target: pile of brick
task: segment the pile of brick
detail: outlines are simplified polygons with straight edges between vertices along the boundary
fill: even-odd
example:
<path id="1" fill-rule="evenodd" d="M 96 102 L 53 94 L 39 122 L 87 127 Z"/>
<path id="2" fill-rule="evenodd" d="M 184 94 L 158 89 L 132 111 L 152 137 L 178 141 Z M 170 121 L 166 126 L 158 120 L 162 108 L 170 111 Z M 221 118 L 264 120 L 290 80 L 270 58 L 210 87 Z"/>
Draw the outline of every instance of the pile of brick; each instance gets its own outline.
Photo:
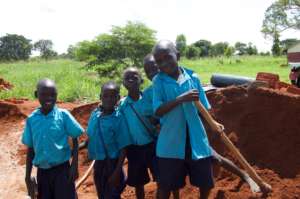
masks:
<path id="1" fill-rule="evenodd" d="M 267 83 L 269 88 L 271 88 L 276 89 L 281 91 L 290 93 L 298 95 L 300 95 L 300 88 L 297 87 L 293 85 L 280 81 L 279 75 L 277 74 L 267 73 L 261 72 L 257 74 L 256 79 L 258 81 L 266 82 Z"/>

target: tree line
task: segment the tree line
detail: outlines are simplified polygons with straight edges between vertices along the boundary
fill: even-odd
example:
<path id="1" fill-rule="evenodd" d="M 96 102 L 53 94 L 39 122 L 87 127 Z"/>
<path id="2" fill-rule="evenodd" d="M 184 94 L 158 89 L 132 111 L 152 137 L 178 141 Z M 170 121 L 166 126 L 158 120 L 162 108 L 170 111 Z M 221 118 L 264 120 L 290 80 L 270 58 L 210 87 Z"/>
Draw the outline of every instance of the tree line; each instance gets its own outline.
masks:
<path id="1" fill-rule="evenodd" d="M 155 35 L 156 31 L 139 22 L 129 22 L 124 26 L 113 26 L 110 32 L 98 35 L 96 38 L 90 41 L 83 41 L 69 47 L 66 54 L 59 55 L 63 57 L 73 58 L 78 60 L 88 62 L 87 66 L 105 65 L 104 69 L 100 71 L 104 71 L 108 68 L 115 69 L 120 65 L 132 65 L 141 66 L 142 62 L 143 56 L 150 52 L 152 47 L 156 41 Z M 259 53 L 262 55 L 272 55 L 277 56 L 286 54 L 287 49 L 299 41 L 299 38 L 292 38 L 280 40 L 281 34 L 289 29 L 300 30 L 300 0 L 277 0 L 270 5 L 265 12 L 261 31 L 266 38 L 270 38 L 274 41 L 270 52 Z M 201 39 L 187 46 L 187 40 L 184 34 L 179 34 L 176 39 L 176 46 L 182 55 L 189 59 L 213 56 L 225 56 L 229 57 L 233 55 L 257 55 L 258 51 L 255 45 L 250 42 L 237 42 L 232 46 L 227 42 L 221 42 L 213 43 L 205 39 Z M 21 35 L 12 34 L 8 34 L 0 38 L 0 61 L 9 61 L 26 60 L 30 57 L 32 50 L 40 51 L 40 57 L 46 59 L 57 57 L 58 55 L 53 49 L 53 41 L 45 39 L 33 43 L 28 39 Z"/>
<path id="2" fill-rule="evenodd" d="M 49 59 L 58 56 L 57 51 L 56 53 L 53 49 L 53 42 L 50 40 L 40 40 L 34 43 L 29 39 L 22 35 L 12 34 L 7 34 L 4 36 L 0 37 L 0 61 L 12 61 L 25 60 L 29 59 L 30 56 L 32 52 L 32 50 L 35 50 L 40 52 L 40 57 L 44 59 Z"/>

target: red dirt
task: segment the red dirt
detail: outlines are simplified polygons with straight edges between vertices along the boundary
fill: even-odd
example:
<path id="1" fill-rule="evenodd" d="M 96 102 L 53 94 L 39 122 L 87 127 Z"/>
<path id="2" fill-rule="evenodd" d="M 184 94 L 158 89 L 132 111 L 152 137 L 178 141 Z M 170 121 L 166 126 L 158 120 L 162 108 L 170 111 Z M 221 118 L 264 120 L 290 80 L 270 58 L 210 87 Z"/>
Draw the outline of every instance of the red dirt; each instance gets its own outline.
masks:
<path id="1" fill-rule="evenodd" d="M 224 124 L 229 137 L 262 178 L 273 187 L 273 192 L 266 196 L 251 193 L 249 187 L 238 178 L 222 169 L 217 168 L 215 173 L 216 185 L 211 194 L 210 199 L 254 199 L 258 198 L 279 199 L 297 199 L 300 195 L 300 141 L 298 127 L 300 116 L 300 96 L 294 95 L 276 90 L 264 88 L 253 88 L 248 90 L 243 87 L 232 87 L 208 93 L 209 99 L 213 107 L 212 113 L 218 121 Z M 38 106 L 38 101 L 33 101 L 23 100 L 23 103 L 0 102 L 0 121 L 1 125 L 0 134 L 0 167 L 7 171 L 0 174 L 8 179 L 8 184 L 12 184 L 17 182 L 17 186 L 11 186 L 10 191 L 16 194 L 14 198 L 22 198 L 25 194 L 25 186 L 23 182 L 24 176 L 24 165 L 25 151 L 15 146 L 21 146 L 19 141 L 24 123 L 24 119 L 34 108 Z M 71 103 L 62 103 L 58 105 L 67 107 L 82 125 L 86 127 L 90 112 L 97 106 L 97 103 L 79 106 Z M 86 182 L 78 189 L 79 198 L 89 199 L 96 198 L 92 177 L 90 176 Z M 220 141 L 216 133 L 208 131 L 211 143 L 218 152 L 237 162 Z M 86 150 L 80 151 L 79 166 L 80 175 L 82 176 L 91 162 L 88 162 Z M 189 185 L 188 185 L 180 192 L 181 198 L 197 198 L 197 190 Z M 146 187 L 146 198 L 154 198 L 156 187 L 154 183 L 149 183 Z M 122 196 L 124 198 L 134 198 L 134 190 L 128 186 Z M 8 191 L 0 188 L 0 198 L 12 195 L 4 195 Z M 21 159 L 21 165 L 12 166 Z M 17 144 L 7 144 L 7 142 L 13 143 L 17 141 Z M 7 183 L 2 186 L 9 187 Z M 4 148 L 7 152 L 3 152 Z"/>
<path id="2" fill-rule="evenodd" d="M 13 86 L 13 85 L 1 78 L 0 79 L 0 91 L 3 90 L 10 90 Z"/>

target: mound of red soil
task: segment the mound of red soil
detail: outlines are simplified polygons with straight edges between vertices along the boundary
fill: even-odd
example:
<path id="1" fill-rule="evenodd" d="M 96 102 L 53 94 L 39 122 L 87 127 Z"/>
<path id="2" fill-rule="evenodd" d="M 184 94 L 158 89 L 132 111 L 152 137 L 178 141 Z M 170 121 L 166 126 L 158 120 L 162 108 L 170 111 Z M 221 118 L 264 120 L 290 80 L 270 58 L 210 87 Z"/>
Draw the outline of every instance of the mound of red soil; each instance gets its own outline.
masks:
<path id="1" fill-rule="evenodd" d="M 10 90 L 13 86 L 13 85 L 1 78 L 0 79 L 0 91 L 3 90 Z"/>
<path id="2" fill-rule="evenodd" d="M 4 118 L 19 117 L 24 118 L 27 116 L 23 113 L 22 113 L 18 106 L 16 104 L 6 101 L 0 101 L 0 118 Z"/>
<path id="3" fill-rule="evenodd" d="M 271 89 L 263 88 L 249 89 L 242 87 L 231 87 L 207 94 L 213 107 L 213 114 L 217 120 L 224 124 L 225 130 L 231 139 L 251 165 L 254 165 L 258 172 L 264 180 L 272 185 L 273 189 L 273 193 L 269 194 L 269 198 L 298 198 L 300 195 L 300 140 L 299 132 L 300 114 L 300 96 L 296 96 Z M 224 179 L 220 182 L 228 184 L 224 187 L 212 198 L 253 198 L 248 190 L 243 189 L 227 191 L 226 187 L 236 184 L 236 181 L 229 182 Z M 212 144 L 217 151 L 226 156 L 234 159 L 217 136 L 212 132 L 207 132 L 210 136 Z M 226 179 L 227 175 L 223 173 L 221 177 Z M 216 186 L 219 187 L 219 181 Z"/>
<path id="4" fill-rule="evenodd" d="M 86 127 L 91 113 L 94 109 L 98 106 L 99 102 L 93 102 L 95 103 L 91 103 L 78 106 L 74 108 L 71 112 L 72 114 L 83 127 Z"/>

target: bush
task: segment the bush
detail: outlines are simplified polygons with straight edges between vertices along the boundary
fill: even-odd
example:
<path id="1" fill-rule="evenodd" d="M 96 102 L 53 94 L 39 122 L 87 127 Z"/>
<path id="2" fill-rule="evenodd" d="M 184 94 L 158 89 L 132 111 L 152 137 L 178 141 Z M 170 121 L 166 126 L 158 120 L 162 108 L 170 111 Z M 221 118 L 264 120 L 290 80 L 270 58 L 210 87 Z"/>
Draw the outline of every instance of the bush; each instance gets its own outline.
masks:
<path id="1" fill-rule="evenodd" d="M 194 59 L 199 57 L 201 50 L 198 48 L 192 45 L 190 46 L 188 46 L 186 50 L 186 57 L 189 59 Z"/>

